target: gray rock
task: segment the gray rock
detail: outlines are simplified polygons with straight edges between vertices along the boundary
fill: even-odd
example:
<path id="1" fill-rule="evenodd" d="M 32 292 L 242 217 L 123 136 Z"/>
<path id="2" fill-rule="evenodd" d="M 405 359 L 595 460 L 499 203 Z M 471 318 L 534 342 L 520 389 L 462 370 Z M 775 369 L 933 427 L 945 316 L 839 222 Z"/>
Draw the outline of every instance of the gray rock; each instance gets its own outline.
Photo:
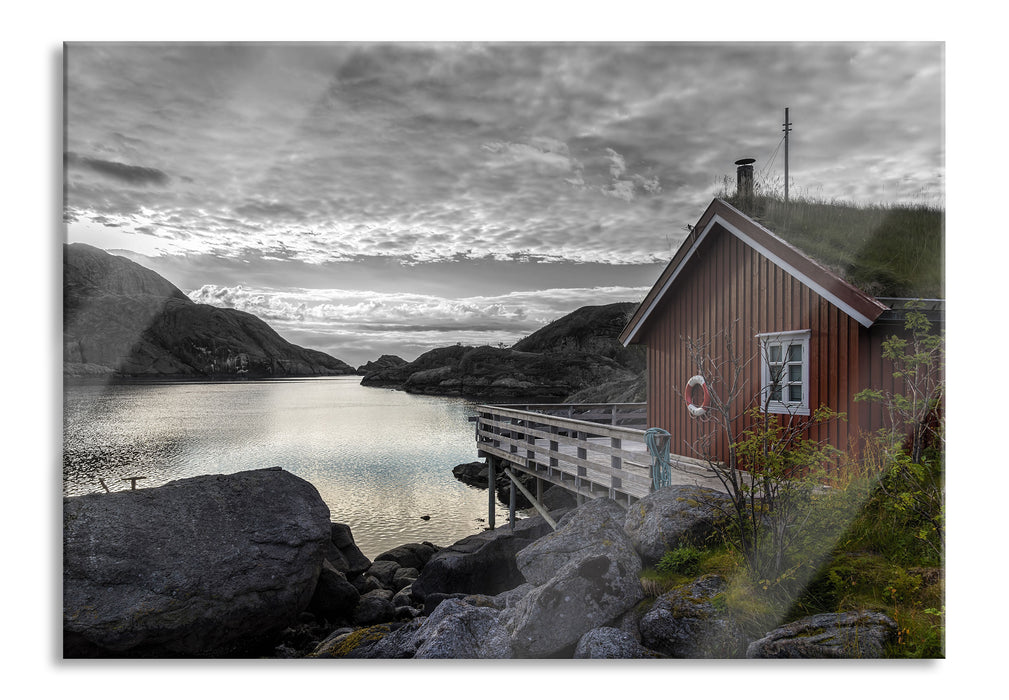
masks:
<path id="1" fill-rule="evenodd" d="M 557 531 L 548 533 L 520 551 L 516 557 L 516 563 L 525 580 L 535 585 L 540 585 L 551 579 L 563 565 L 573 560 L 601 554 L 607 554 L 612 548 L 613 543 L 630 541 L 622 528 L 627 511 L 610 498 L 600 498 L 589 501 L 580 507 L 568 513 L 559 520 Z"/>
<path id="2" fill-rule="evenodd" d="M 390 599 L 384 595 L 391 592 L 380 590 L 371 591 L 362 595 L 353 616 L 353 623 L 358 626 L 372 626 L 394 620 L 396 616 L 395 608 Z"/>
<path id="3" fill-rule="evenodd" d="M 329 510 L 311 483 L 276 468 L 221 475 L 204 476 L 172 482 L 164 486 L 63 499 L 63 530 L 64 656 L 232 656 L 254 641 L 297 623 L 298 616 L 307 606 L 316 587 L 330 533 Z"/>
<path id="4" fill-rule="evenodd" d="M 701 545 L 716 531 L 716 525 L 731 509 L 731 499 L 723 492 L 692 485 L 676 485 L 662 488 L 637 501 L 628 508 L 624 526 L 645 566 L 651 566 L 658 562 L 665 552 L 686 544 Z"/>
<path id="5" fill-rule="evenodd" d="M 436 611 L 418 631 L 416 639 L 418 645 L 414 658 L 447 659 L 504 659 L 513 657 L 509 634 L 500 620 L 500 611 L 490 607 L 475 606 L 458 599 L 450 599 L 443 602 Z"/>
<path id="6" fill-rule="evenodd" d="M 566 489 L 557 485 L 553 485 L 546 489 L 543 493 L 541 504 L 551 513 L 558 511 L 566 512 L 573 509 L 577 506 L 577 501 L 575 495 Z"/>
<path id="7" fill-rule="evenodd" d="M 511 589 L 525 581 L 515 562 L 516 553 L 538 538 L 552 530 L 541 516 L 518 520 L 514 531 L 508 526 L 472 535 L 443 549 L 431 557 L 412 586 L 413 595 L 420 601 L 435 593 L 483 593 L 491 595 Z"/>
<path id="8" fill-rule="evenodd" d="M 482 461 L 474 461 L 472 462 L 456 465 L 453 469 L 453 474 L 456 479 L 468 485 L 487 489 L 489 481 L 489 469 L 487 463 Z"/>
<path id="9" fill-rule="evenodd" d="M 410 567 L 400 567 L 395 572 L 391 584 L 392 590 L 397 591 L 402 590 L 404 587 L 409 586 L 419 577 L 420 573 L 417 569 Z"/>
<path id="10" fill-rule="evenodd" d="M 722 611 L 717 602 L 717 596 L 724 591 L 727 582 L 718 575 L 706 575 L 691 583 L 675 588 L 656 599 L 650 610 L 641 618 L 640 627 L 642 642 L 646 647 L 674 658 L 739 658 L 744 655 L 747 642 L 740 627 Z"/>
<path id="11" fill-rule="evenodd" d="M 391 588 L 393 584 L 393 579 L 397 571 L 401 567 L 394 561 L 375 561 L 367 571 L 365 576 L 373 576 L 380 582 L 383 587 Z"/>
<path id="12" fill-rule="evenodd" d="M 369 574 L 363 574 L 349 581 L 362 595 L 374 590 L 383 588 L 381 581 L 377 578 Z"/>
<path id="13" fill-rule="evenodd" d="M 312 652 L 308 654 L 306 658 L 385 658 L 374 656 L 374 647 L 388 636 L 395 633 L 402 627 L 402 623 L 386 623 L 364 627 L 348 632 L 341 630 L 336 631 L 320 643 Z"/>
<path id="14" fill-rule="evenodd" d="M 530 593 L 535 587 L 531 584 L 526 582 L 513 589 L 497 594 L 491 598 L 493 606 L 502 609 L 514 607 L 516 603 Z"/>
<path id="15" fill-rule="evenodd" d="M 329 620 L 344 620 L 351 616 L 361 596 L 358 590 L 348 582 L 344 574 L 333 567 L 330 562 L 324 561 L 308 610 L 317 615 Z"/>
<path id="16" fill-rule="evenodd" d="M 422 616 L 423 612 L 422 610 L 413 606 L 405 605 L 403 606 L 395 606 L 395 616 L 397 620 L 410 620 Z"/>
<path id="17" fill-rule="evenodd" d="M 392 599 L 394 606 L 399 607 L 408 605 L 413 607 L 417 602 L 412 594 L 412 587 L 408 584 L 396 592 Z"/>
<path id="18" fill-rule="evenodd" d="M 413 658 L 417 650 L 418 644 L 416 638 L 418 631 L 427 621 L 426 617 L 415 616 L 400 627 L 385 636 L 367 650 L 362 650 L 360 658 L 385 659 L 404 659 Z"/>
<path id="19" fill-rule="evenodd" d="M 327 550 L 327 559 L 339 570 L 346 574 L 348 579 L 352 579 L 368 570 L 372 563 L 360 550 L 355 543 L 350 527 L 342 523 L 332 523 L 331 528 L 332 547 Z M 339 552 L 339 556 L 335 555 L 334 551 Z"/>
<path id="20" fill-rule="evenodd" d="M 626 612 L 642 599 L 643 593 L 639 579 L 641 563 L 622 527 L 624 510 L 610 499 L 596 499 L 571 512 L 561 520 L 557 531 L 540 539 L 519 553 L 518 560 L 521 570 L 534 588 L 503 614 L 516 654 L 527 657 L 555 656 L 574 646 L 585 633 L 592 629 L 606 625 Z"/>
<path id="21" fill-rule="evenodd" d="M 462 593 L 436 593 L 430 595 L 425 598 L 423 611 L 425 616 L 431 615 L 444 600 L 451 599 L 461 599 L 467 597 L 468 594 Z"/>
<path id="22" fill-rule="evenodd" d="M 580 639 L 574 653 L 574 659 L 626 659 L 663 658 L 660 654 L 644 647 L 630 633 L 611 627 L 601 627 L 589 631 Z"/>
<path id="23" fill-rule="evenodd" d="M 391 601 L 394 595 L 392 591 L 382 588 L 378 588 L 361 595 L 361 599 L 379 599 L 392 602 Z"/>
<path id="24" fill-rule="evenodd" d="M 329 639 L 320 644 L 310 656 L 317 657 L 333 657 L 383 659 L 427 658 L 466 659 L 512 658 L 508 635 L 499 620 L 500 612 L 494 608 L 472 605 L 460 599 L 444 599 L 431 615 L 416 617 L 397 627 L 393 625 L 379 625 Z"/>
<path id="25" fill-rule="evenodd" d="M 883 656 L 885 645 L 895 637 L 898 627 L 892 619 L 882 613 L 863 611 L 849 611 L 842 613 L 824 613 L 805 618 L 782 626 L 749 644 L 746 654 L 747 658 L 879 658 Z"/>
<path id="26" fill-rule="evenodd" d="M 394 561 L 401 567 L 422 570 L 431 557 L 442 548 L 427 542 L 402 545 L 381 554 L 375 558 L 375 562 L 384 561 Z"/>

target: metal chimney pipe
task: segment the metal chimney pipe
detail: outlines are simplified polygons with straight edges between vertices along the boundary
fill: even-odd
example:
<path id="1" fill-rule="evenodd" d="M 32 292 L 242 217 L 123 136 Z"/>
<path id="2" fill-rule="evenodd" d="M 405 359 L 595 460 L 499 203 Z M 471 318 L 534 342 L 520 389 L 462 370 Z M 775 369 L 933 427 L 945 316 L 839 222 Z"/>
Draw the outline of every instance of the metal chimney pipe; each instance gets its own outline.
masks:
<path id="1" fill-rule="evenodd" d="M 737 167 L 737 197 L 743 202 L 748 204 L 752 202 L 754 189 L 753 184 L 753 168 L 754 158 L 744 158 L 734 162 Z"/>

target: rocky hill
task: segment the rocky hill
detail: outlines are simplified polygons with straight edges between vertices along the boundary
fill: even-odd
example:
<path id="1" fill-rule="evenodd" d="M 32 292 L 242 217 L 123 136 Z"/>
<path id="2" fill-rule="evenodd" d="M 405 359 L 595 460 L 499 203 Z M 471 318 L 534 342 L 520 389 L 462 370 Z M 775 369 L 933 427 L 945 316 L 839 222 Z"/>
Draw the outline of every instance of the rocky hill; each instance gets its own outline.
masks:
<path id="1" fill-rule="evenodd" d="M 365 375 L 362 385 L 394 387 L 413 393 L 456 396 L 493 401 L 562 401 L 576 393 L 603 387 L 638 401 L 644 397 L 634 392 L 644 368 L 644 357 L 640 350 L 624 348 L 616 338 L 634 307 L 630 302 L 602 306 L 583 307 L 535 332 L 511 348 L 456 346 L 435 349 L 423 354 L 412 362 L 376 370 Z M 590 401 L 613 400 L 596 391 Z"/>
<path id="2" fill-rule="evenodd" d="M 290 344 L 261 319 L 241 311 L 198 304 L 158 274 L 130 260 L 78 243 L 64 246 L 63 351 L 65 376 L 102 375 L 148 378 L 254 378 L 353 374 L 355 369 L 328 354 Z"/>
<path id="3" fill-rule="evenodd" d="M 407 364 L 407 361 L 400 357 L 395 355 L 383 354 L 376 360 L 370 361 L 365 364 L 358 367 L 357 374 L 365 375 L 382 370 L 399 367 Z"/>

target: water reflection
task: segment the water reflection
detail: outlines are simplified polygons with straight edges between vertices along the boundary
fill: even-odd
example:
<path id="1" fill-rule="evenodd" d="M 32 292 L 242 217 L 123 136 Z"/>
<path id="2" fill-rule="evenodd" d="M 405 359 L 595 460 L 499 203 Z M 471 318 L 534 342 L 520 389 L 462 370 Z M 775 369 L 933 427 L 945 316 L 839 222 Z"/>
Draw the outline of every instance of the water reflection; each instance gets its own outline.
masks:
<path id="1" fill-rule="evenodd" d="M 358 377 L 259 382 L 217 383 L 171 383 L 65 387 L 63 493 L 71 496 L 102 491 L 100 478 L 113 490 L 128 488 L 125 477 L 144 476 L 141 486 L 150 487 L 188 476 L 279 466 L 313 483 L 330 507 L 332 520 L 348 523 L 365 555 L 372 557 L 402 543 L 426 540 L 443 546 L 482 529 L 487 515 L 487 494 L 458 483 L 451 474 L 452 466 L 477 459 L 469 404 L 462 400 L 420 396 L 361 386 Z M 507 516 L 499 509 L 499 522 Z"/>

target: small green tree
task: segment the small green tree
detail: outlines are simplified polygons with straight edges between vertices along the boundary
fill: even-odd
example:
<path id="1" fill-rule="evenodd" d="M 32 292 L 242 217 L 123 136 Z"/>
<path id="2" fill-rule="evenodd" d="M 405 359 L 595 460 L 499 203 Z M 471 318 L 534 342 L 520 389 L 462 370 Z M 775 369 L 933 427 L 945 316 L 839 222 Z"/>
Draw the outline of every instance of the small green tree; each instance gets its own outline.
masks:
<path id="1" fill-rule="evenodd" d="M 742 485 L 740 494 L 745 500 L 745 508 L 737 516 L 735 526 L 741 533 L 739 540 L 749 568 L 757 580 L 775 580 L 792 564 L 790 554 L 794 544 L 802 539 L 810 516 L 814 511 L 815 494 L 825 470 L 841 453 L 832 445 L 809 438 L 811 428 L 839 418 L 841 414 L 821 405 L 808 417 L 798 420 L 783 419 L 758 407 L 751 408 L 747 413 L 750 422 L 734 444 L 736 460 L 749 476 L 749 482 Z"/>
<path id="2" fill-rule="evenodd" d="M 708 378 L 709 410 L 701 419 L 713 426 L 690 448 L 706 461 L 711 471 L 731 498 L 731 508 L 724 513 L 729 524 L 725 531 L 727 542 L 739 550 L 754 581 L 777 581 L 792 564 L 791 550 L 801 536 L 815 505 L 814 493 L 824 468 L 840 454 L 834 447 L 810 437 L 817 427 L 845 416 L 822 405 L 808 416 L 772 414 L 768 409 L 771 392 L 754 392 L 749 388 L 747 366 L 750 360 L 738 356 L 731 331 L 724 334 L 725 353 L 717 356 L 710 341 L 687 340 L 688 351 L 699 374 Z M 738 399 L 764 395 L 763 406 L 754 398 L 748 401 L 750 407 L 740 417 L 732 411 Z M 721 458 L 719 444 L 726 444 L 726 458 Z M 772 384 L 782 382 L 782 376 L 771 377 Z"/>
<path id="3" fill-rule="evenodd" d="M 944 337 L 932 332 L 931 324 L 917 302 L 907 302 L 905 324 L 906 337 L 892 336 L 882 343 L 883 356 L 892 363 L 893 377 L 897 380 L 895 390 L 889 393 L 878 389 L 867 389 L 857 393 L 854 400 L 878 402 L 883 409 L 886 423 L 877 436 L 887 462 L 878 482 L 885 497 L 884 508 L 902 519 L 904 525 L 915 525 L 918 539 L 941 559 L 944 539 L 944 502 L 943 469 L 944 435 L 943 404 L 945 396 L 944 358 Z"/>
<path id="4" fill-rule="evenodd" d="M 920 301 L 906 303 L 905 330 L 909 337 L 892 336 L 882 343 L 882 357 L 890 361 L 897 384 L 896 391 L 887 392 L 877 389 L 865 389 L 856 394 L 855 401 L 872 401 L 880 403 L 886 412 L 888 424 L 881 435 L 891 449 L 903 449 L 914 463 L 920 463 L 926 446 L 944 442 L 941 410 L 945 392 L 944 363 L 944 337 L 940 334 L 933 334 L 930 321 L 922 311 Z"/>

